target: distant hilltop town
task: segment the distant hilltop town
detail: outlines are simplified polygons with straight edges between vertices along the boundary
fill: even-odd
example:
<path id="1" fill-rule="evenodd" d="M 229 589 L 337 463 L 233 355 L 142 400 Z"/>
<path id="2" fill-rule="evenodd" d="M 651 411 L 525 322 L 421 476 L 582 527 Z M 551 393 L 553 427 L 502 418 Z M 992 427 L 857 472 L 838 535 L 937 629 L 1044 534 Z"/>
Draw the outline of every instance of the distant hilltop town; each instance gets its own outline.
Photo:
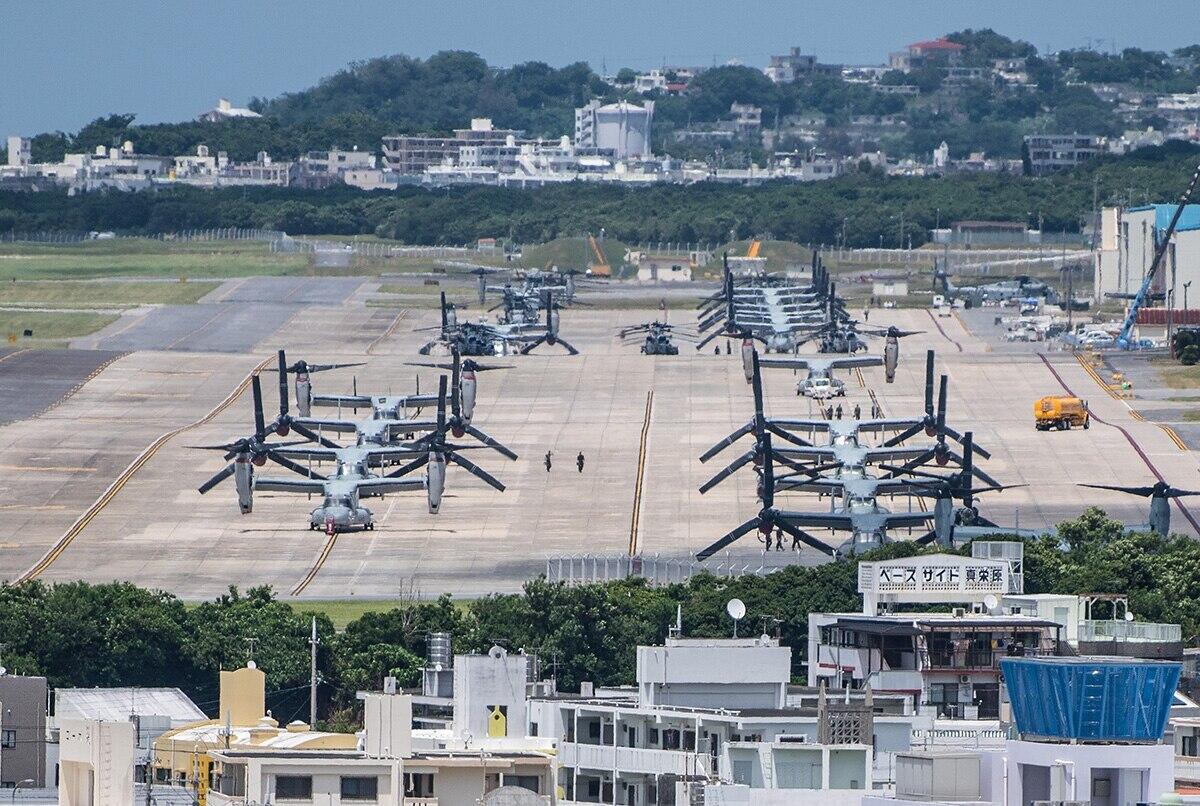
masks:
<path id="1" fill-rule="evenodd" d="M 1040 56 L 1032 45 L 988 31 L 967 31 L 910 44 L 877 65 L 831 65 L 795 46 L 760 69 L 740 65 L 670 66 L 598 76 L 579 64 L 557 70 L 533 63 L 507 69 L 467 70 L 461 65 L 488 67 L 472 54 L 439 54 L 424 62 L 395 56 L 356 65 L 309 90 L 241 108 L 224 99 L 189 123 L 140 127 L 128 115 L 97 121 L 107 140 L 59 137 L 55 147 L 38 149 L 38 138 L 9 136 L 0 189 L 38 189 L 62 186 L 74 193 L 107 188 L 132 191 L 175 185 L 214 187 L 257 185 L 320 189 L 336 184 L 372 190 L 476 184 L 523 188 L 578 181 L 633 185 L 708 182 L 755 184 L 771 180 L 820 181 L 858 170 L 916 177 L 965 172 L 1021 173 L 1041 177 L 1104 154 L 1120 154 L 1173 140 L 1200 141 L 1200 45 L 1181 49 L 1171 55 L 1128 49 L 1114 55 L 1079 49 Z M 338 79 L 368 67 L 383 74 L 398 64 L 392 87 L 367 96 Z M 312 121 L 327 102 L 331 109 L 360 108 L 351 122 L 339 117 L 340 144 L 314 134 Z M 488 116 L 487 95 L 512 95 L 511 109 Z M 165 142 L 191 142 L 186 153 L 161 153 Z M 450 98 L 443 108 L 429 109 L 428 97 Z M 529 79 L 536 71 L 553 74 L 554 82 Z M 235 148 L 227 144 L 232 132 L 241 133 Z M 593 99 L 578 107 L 580 93 Z M 329 142 L 322 151 L 306 145 Z"/>

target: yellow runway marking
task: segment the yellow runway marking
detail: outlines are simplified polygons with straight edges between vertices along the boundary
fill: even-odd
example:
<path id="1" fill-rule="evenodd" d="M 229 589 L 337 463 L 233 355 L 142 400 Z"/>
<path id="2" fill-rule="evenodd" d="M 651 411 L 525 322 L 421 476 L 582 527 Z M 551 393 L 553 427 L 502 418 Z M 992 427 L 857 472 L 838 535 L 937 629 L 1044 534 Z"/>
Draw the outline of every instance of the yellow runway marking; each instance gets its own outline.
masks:
<path id="1" fill-rule="evenodd" d="M 407 309 L 401 309 L 386 330 L 378 337 L 370 343 L 366 350 L 367 355 L 373 354 L 374 350 L 383 342 L 394 334 L 400 323 L 407 313 Z"/>
<path id="2" fill-rule="evenodd" d="M 237 399 L 250 384 L 254 374 L 262 370 L 272 359 L 266 359 L 247 375 L 226 398 L 201 419 L 163 434 L 148 446 L 112 483 L 104 492 L 74 523 L 44 555 L 41 559 L 13 582 L 17 584 L 35 579 L 47 570 L 53 562 L 57 560 L 73 541 L 115 497 L 144 464 L 148 461 L 169 441 L 179 435 L 209 422 L 216 417 Z"/>
<path id="3" fill-rule="evenodd" d="M 639 542 L 639 522 L 648 444 L 648 436 L 650 427 L 653 401 L 653 391 L 648 391 L 643 426 L 641 433 L 639 456 L 631 523 L 630 537 L 628 550 L 629 556 L 636 556 L 640 548 Z"/>
<path id="4" fill-rule="evenodd" d="M 1089 362 L 1085 361 L 1082 355 L 1076 352 L 1075 356 L 1077 360 L 1090 377 L 1113 398 L 1122 401 L 1133 419 L 1140 422 L 1147 422 L 1146 418 L 1118 394 L 1114 390 L 1111 385 L 1105 382 L 1103 378 Z M 1190 450 L 1178 434 L 1172 427 L 1159 423 L 1153 423 L 1158 427 L 1163 430 L 1177 447 L 1182 451 Z"/>
<path id="5" fill-rule="evenodd" d="M 8 360 L 16 357 L 22 354 L 29 352 L 33 348 L 22 348 L 24 349 L 19 349 L 0 358 L 0 364 Z"/>
<path id="6" fill-rule="evenodd" d="M 339 534 L 335 532 L 329 536 L 313 566 L 306 575 L 290 592 L 292 596 L 297 596 L 301 594 L 315 578 L 325 562 L 331 554 Z"/>

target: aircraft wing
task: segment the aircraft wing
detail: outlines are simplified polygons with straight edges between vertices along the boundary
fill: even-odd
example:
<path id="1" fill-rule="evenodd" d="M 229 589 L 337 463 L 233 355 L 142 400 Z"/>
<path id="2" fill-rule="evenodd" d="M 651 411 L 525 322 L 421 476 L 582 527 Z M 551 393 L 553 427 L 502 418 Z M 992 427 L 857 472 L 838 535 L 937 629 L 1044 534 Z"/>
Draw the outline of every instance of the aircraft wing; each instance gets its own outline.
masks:
<path id="1" fill-rule="evenodd" d="M 858 430 L 861 432 L 876 432 L 892 430 L 902 430 L 924 422 L 924 418 L 878 418 L 880 419 L 862 420 L 858 421 Z"/>
<path id="2" fill-rule="evenodd" d="M 759 366 L 764 368 L 808 369 L 814 362 L 806 358 L 774 358 L 764 357 L 759 359 Z"/>
<path id="3" fill-rule="evenodd" d="M 279 448 L 272 451 L 290 459 L 295 459 L 319 461 L 336 461 L 339 453 L 336 449 L 324 447 L 315 443 L 307 445 Z"/>
<path id="4" fill-rule="evenodd" d="M 357 486 L 360 493 L 372 493 L 379 494 L 412 490 L 425 490 L 425 478 L 371 478 L 358 481 Z"/>
<path id="5" fill-rule="evenodd" d="M 379 447 L 373 447 L 367 450 L 367 454 L 373 463 L 379 463 L 386 462 L 390 460 L 404 460 L 427 452 L 423 449 L 404 446 L 381 446 Z"/>
<path id="6" fill-rule="evenodd" d="M 364 395 L 334 395 L 316 394 L 312 396 L 312 405 L 319 406 L 350 408 L 370 408 L 372 405 L 372 398 Z"/>
<path id="7" fill-rule="evenodd" d="M 832 447 L 788 447 L 774 448 L 775 452 L 782 454 L 790 458 L 817 461 L 828 459 L 832 459 L 836 457 L 836 450 Z"/>
<path id="8" fill-rule="evenodd" d="M 767 418 L 769 423 L 786 429 L 803 430 L 809 430 L 821 432 L 830 430 L 830 422 L 826 420 L 792 419 L 785 418 Z"/>
<path id="9" fill-rule="evenodd" d="M 286 492 L 323 494 L 325 489 L 325 482 L 321 480 L 299 478 L 295 479 L 288 479 L 273 477 L 254 477 L 253 484 L 255 490 Z"/>
<path id="10" fill-rule="evenodd" d="M 864 459 L 869 462 L 882 462 L 898 460 L 912 459 L 927 453 L 932 449 L 930 445 L 898 445 L 887 447 L 872 447 L 863 449 L 865 454 Z"/>
<path id="11" fill-rule="evenodd" d="M 876 356 L 847 356 L 835 358 L 826 359 L 827 366 L 831 369 L 877 366 L 883 365 L 883 361 L 882 357 Z"/>
<path id="12" fill-rule="evenodd" d="M 308 417 L 306 418 L 296 418 L 295 422 L 312 430 L 319 431 L 329 431 L 339 433 L 354 433 L 358 430 L 358 426 L 357 422 L 349 420 L 316 418 Z"/>

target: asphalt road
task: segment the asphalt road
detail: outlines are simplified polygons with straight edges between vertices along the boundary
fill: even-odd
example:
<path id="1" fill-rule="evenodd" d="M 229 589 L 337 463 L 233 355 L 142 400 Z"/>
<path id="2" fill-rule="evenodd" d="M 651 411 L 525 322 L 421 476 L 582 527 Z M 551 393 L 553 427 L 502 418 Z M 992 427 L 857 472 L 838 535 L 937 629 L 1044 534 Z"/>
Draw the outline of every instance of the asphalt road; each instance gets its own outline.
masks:
<path id="1" fill-rule="evenodd" d="M 312 278 L 267 277 L 228 280 L 194 305 L 175 305 L 152 307 L 128 313 L 96 334 L 74 341 L 72 347 L 127 351 L 160 350 L 239 353 L 249 352 L 307 307 L 317 305 L 342 306 L 362 283 L 364 278 Z"/>
<path id="2" fill-rule="evenodd" d="M 24 349 L 7 351 L 0 358 L 0 425 L 34 416 L 55 405 L 74 392 L 100 369 L 123 353 L 116 351 Z"/>

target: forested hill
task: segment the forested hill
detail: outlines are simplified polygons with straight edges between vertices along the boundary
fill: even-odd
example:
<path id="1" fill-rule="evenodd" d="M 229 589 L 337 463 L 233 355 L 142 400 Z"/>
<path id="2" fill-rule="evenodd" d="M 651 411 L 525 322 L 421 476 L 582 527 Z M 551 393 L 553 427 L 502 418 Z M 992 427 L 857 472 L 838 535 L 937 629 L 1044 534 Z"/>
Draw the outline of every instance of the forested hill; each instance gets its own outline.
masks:
<path id="1" fill-rule="evenodd" d="M 490 117 L 498 127 L 522 129 L 532 136 L 555 138 L 573 133 L 573 109 L 592 99 L 654 101 L 654 152 L 730 165 L 762 164 L 772 156 L 757 135 L 713 143 L 690 135 L 707 132 L 732 119 L 731 103 L 750 104 L 761 108 L 764 128 L 776 129 L 772 150 L 817 148 L 842 156 L 884 150 L 889 156 L 925 159 L 944 140 L 955 158 L 979 150 L 991 157 L 1020 157 L 1022 135 L 1037 132 L 1075 132 L 1117 136 L 1127 128 L 1166 127 L 1151 103 L 1142 113 L 1121 112 L 1108 93 L 1094 90 L 1114 84 L 1143 93 L 1192 92 L 1200 81 L 1200 46 L 1181 48 L 1172 55 L 1129 48 L 1114 54 L 1081 49 L 1040 56 L 1033 45 L 985 29 L 953 32 L 945 36 L 963 46 L 962 65 L 983 71 L 980 79 L 951 80 L 943 66 L 925 66 L 906 73 L 892 69 L 878 78 L 879 87 L 844 80 L 840 75 L 812 75 L 793 82 L 773 83 L 758 67 L 738 65 L 709 66 L 690 79 L 681 95 L 655 90 L 644 96 L 633 92 L 634 71 L 624 68 L 606 81 L 583 61 L 558 68 L 534 60 L 509 67 L 491 66 L 475 53 L 448 50 L 423 59 L 396 54 L 357 62 L 305 89 L 249 103 L 264 117 L 213 123 L 190 121 L 139 126 L 133 114 L 115 114 L 92 121 L 76 133 L 49 132 L 33 138 L 34 162 L 57 161 L 67 151 L 79 152 L 132 140 L 140 153 L 189 154 L 201 143 L 236 160 L 248 160 L 263 149 L 281 160 L 332 147 L 377 151 L 385 134 L 440 133 L 466 127 L 472 117 Z M 1025 81 L 1013 84 L 989 72 L 995 60 L 1014 60 L 1024 66 Z M 904 85 L 915 94 L 890 94 L 895 85 Z"/>
<path id="2" fill-rule="evenodd" d="M 805 243 L 835 243 L 844 225 L 849 246 L 898 246 L 901 221 L 914 246 L 923 243 L 937 222 L 972 219 L 1038 222 L 1040 217 L 1047 232 L 1076 232 L 1091 218 L 1094 199 L 1101 203 L 1160 201 L 1177 198 L 1200 158 L 1200 148 L 1174 142 L 1166 147 L 1143 149 L 1121 158 L 1101 158 L 1075 171 L 1045 179 L 989 174 L 970 174 L 933 178 L 888 177 L 873 171 L 856 172 L 830 181 L 810 183 L 774 182 L 756 188 L 709 183 L 638 188 L 579 183 L 524 190 L 478 186 L 436 190 L 408 187 L 390 193 L 372 193 L 344 187 L 310 191 L 278 188 L 177 189 L 140 193 L 92 193 L 69 198 L 65 192 L 0 193 L 0 232 L 54 230 L 150 233 L 214 227 L 265 227 L 297 234 L 373 234 L 414 244 L 464 244 L 482 237 L 511 237 L 525 244 L 605 229 L 610 236 L 629 243 L 653 241 L 724 243 L 728 238 L 771 237 Z"/>

